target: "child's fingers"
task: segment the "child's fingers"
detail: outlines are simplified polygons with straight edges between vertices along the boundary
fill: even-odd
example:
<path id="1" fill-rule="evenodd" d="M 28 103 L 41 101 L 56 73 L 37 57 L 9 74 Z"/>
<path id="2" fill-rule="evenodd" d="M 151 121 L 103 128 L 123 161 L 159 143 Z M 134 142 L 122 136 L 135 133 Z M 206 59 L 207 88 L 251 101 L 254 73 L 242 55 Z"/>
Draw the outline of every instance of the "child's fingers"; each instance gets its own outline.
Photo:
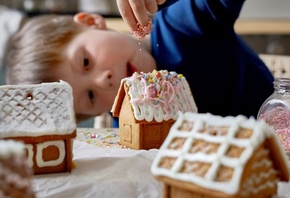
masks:
<path id="1" fill-rule="evenodd" d="M 158 5 L 160 5 L 164 3 L 165 3 L 166 0 L 156 0 Z"/>
<path id="2" fill-rule="evenodd" d="M 132 10 L 128 1 L 129 0 L 117 0 L 117 4 L 120 14 L 124 21 L 128 26 L 131 31 L 136 30 L 137 28 L 137 19 L 136 19 Z"/>
<path id="3" fill-rule="evenodd" d="M 156 0 L 145 0 L 145 5 L 148 13 L 152 14 L 156 13 L 158 9 L 158 4 L 157 6 Z"/>
<path id="4" fill-rule="evenodd" d="M 156 12 L 158 8 L 157 4 L 157 0 L 117 0 L 117 5 L 119 9 L 119 11 L 124 21 L 128 25 L 130 30 L 133 35 L 140 39 L 143 38 L 151 32 L 152 28 L 152 22 L 148 15 L 148 12 L 152 14 Z"/>
<path id="5" fill-rule="evenodd" d="M 150 34 L 152 30 L 152 21 L 150 18 L 145 26 L 141 26 L 138 22 L 137 25 L 138 26 L 137 30 L 131 32 L 136 38 L 141 39 L 145 37 L 145 36 Z"/>
<path id="6" fill-rule="evenodd" d="M 148 18 L 148 13 L 146 9 L 145 1 L 152 1 L 150 0 L 129 0 L 129 3 L 132 10 L 137 21 L 141 26 L 145 26 L 147 24 L 149 17 Z"/>

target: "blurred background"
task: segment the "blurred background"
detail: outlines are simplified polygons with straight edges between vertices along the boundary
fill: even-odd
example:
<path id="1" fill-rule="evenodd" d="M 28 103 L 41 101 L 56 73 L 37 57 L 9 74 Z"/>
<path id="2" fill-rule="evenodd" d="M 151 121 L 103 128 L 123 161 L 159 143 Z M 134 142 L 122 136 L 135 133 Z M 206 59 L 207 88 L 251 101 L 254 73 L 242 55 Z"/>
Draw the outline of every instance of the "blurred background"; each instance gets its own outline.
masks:
<path id="1" fill-rule="evenodd" d="M 79 11 L 96 12 L 106 15 L 114 16 L 118 15 L 118 12 L 115 0 L 0 0 L 0 4 L 4 5 L 8 7 L 13 8 L 24 11 L 30 15 L 40 14 L 47 13 L 60 13 L 67 14 L 74 13 Z"/>
<path id="2" fill-rule="evenodd" d="M 108 19 L 113 29 L 124 31 L 126 28 L 120 17 L 116 4 L 116 0 L 0 0 L 0 85 L 5 84 L 5 66 L 4 59 L 9 39 L 16 31 L 23 17 L 31 17 L 38 15 L 50 13 L 67 14 L 74 14 L 80 11 L 99 13 Z M 260 54 L 271 54 L 290 55 L 290 14 L 289 10 L 290 6 L 290 0 L 247 0 L 245 3 L 235 27 L 236 30 L 253 49 Z M 81 127 L 93 127 L 94 120 L 92 119 L 79 125 Z"/>

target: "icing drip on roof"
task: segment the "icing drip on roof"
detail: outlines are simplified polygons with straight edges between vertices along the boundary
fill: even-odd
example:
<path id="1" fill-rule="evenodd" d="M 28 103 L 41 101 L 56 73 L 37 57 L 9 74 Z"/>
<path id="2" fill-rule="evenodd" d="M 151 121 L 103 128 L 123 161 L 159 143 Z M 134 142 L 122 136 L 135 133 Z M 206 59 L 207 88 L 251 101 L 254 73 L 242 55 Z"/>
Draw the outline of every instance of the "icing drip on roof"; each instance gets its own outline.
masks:
<path id="1" fill-rule="evenodd" d="M 129 87 L 129 91 L 128 92 L 131 98 L 130 102 L 134 110 L 134 115 L 137 120 L 142 120 L 144 119 L 149 122 L 153 120 L 160 122 L 164 120 L 176 119 L 179 111 L 184 112 L 190 111 L 191 112 L 197 112 L 196 106 L 188 84 L 184 76 L 175 72 L 169 72 L 166 70 L 159 70 L 161 71 L 154 70 L 153 72 L 147 73 L 140 72 L 135 72 L 131 77 L 124 79 Z"/>

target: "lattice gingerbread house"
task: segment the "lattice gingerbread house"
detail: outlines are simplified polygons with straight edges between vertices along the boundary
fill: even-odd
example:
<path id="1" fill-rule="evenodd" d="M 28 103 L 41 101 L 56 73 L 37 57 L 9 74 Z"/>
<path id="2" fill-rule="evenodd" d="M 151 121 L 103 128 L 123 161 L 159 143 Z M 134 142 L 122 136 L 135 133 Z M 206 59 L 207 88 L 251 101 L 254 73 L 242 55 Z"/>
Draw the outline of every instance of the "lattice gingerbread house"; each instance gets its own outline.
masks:
<path id="1" fill-rule="evenodd" d="M 72 90 L 68 83 L 61 81 L 61 82 L 37 84 L 35 85 L 6 85 L 0 87 L 0 139 L 11 139 L 24 142 L 28 159 L 28 162 L 33 169 L 35 174 L 53 173 L 71 171 L 72 169 L 72 146 L 73 140 L 76 136 L 76 130 L 75 117 L 73 107 L 73 103 Z"/>
<path id="2" fill-rule="evenodd" d="M 249 119 L 243 116 L 231 117 L 225 117 L 215 116 L 211 114 L 202 114 L 186 113 L 180 115 L 170 131 L 152 164 L 151 171 L 154 176 L 165 184 L 164 197 L 176 198 L 179 197 L 185 198 L 192 197 L 206 198 L 251 197 L 271 197 L 277 193 L 277 184 L 279 180 L 288 181 L 290 169 L 288 160 L 272 128 L 267 125 L 263 122 L 259 122 L 252 118 Z"/>
<path id="3" fill-rule="evenodd" d="M 135 149 L 144 149 L 159 148 L 168 134 L 170 128 L 177 118 L 179 111 L 184 112 L 197 112 L 197 108 L 189 86 L 185 77 L 175 72 L 169 72 L 165 70 L 157 71 L 155 70 L 149 73 L 135 72 L 132 76 L 122 80 L 119 90 L 112 109 L 113 116 L 119 117 L 120 144 Z"/>

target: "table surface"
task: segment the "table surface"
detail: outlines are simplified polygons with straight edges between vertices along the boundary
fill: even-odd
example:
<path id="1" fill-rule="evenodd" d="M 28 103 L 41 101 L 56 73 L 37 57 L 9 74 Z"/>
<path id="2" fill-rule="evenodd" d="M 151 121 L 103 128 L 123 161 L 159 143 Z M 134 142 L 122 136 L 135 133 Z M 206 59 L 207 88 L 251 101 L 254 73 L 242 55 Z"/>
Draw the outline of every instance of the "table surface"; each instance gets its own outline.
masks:
<path id="1" fill-rule="evenodd" d="M 73 148 L 74 156 L 73 160 L 76 166 L 71 173 L 64 173 L 37 175 L 33 177 L 33 183 L 34 189 L 38 198 L 53 198 L 58 197 L 83 198 L 108 197 L 112 198 L 116 197 L 137 198 L 159 198 L 163 197 L 163 184 L 157 181 L 151 174 L 151 164 L 159 149 L 143 150 L 133 150 L 120 145 L 119 140 L 119 131 L 115 128 L 100 129 L 84 128 L 78 128 L 76 137 Z M 280 182 L 278 188 L 278 197 L 290 197 L 290 183 Z"/>
<path id="2" fill-rule="evenodd" d="M 119 130 L 116 128 L 97 129 L 87 128 L 78 128 L 77 131 L 77 135 L 76 140 L 82 141 L 98 147 L 117 148 L 121 148 L 119 149 L 126 148 L 119 143 Z"/>

